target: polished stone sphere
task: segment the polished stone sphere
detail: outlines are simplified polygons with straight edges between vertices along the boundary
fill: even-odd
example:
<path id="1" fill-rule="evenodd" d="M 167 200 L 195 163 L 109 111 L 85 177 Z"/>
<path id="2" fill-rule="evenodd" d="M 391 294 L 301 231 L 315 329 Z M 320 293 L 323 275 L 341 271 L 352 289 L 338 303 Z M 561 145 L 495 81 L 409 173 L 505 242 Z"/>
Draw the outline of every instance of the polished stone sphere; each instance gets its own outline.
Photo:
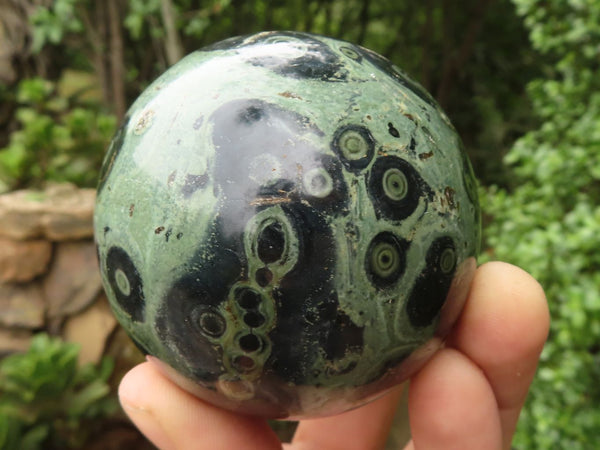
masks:
<path id="1" fill-rule="evenodd" d="M 152 83 L 130 108 L 108 151 L 100 178 L 95 215 L 95 236 L 104 286 L 115 315 L 137 345 L 176 383 L 213 404 L 244 413 L 276 418 L 314 417 L 338 413 L 364 404 L 412 375 L 438 348 L 462 309 L 474 271 L 480 236 L 480 216 L 474 175 L 456 132 L 433 98 L 387 59 L 365 48 L 325 37 L 295 32 L 267 32 L 229 39 L 190 54 Z"/>

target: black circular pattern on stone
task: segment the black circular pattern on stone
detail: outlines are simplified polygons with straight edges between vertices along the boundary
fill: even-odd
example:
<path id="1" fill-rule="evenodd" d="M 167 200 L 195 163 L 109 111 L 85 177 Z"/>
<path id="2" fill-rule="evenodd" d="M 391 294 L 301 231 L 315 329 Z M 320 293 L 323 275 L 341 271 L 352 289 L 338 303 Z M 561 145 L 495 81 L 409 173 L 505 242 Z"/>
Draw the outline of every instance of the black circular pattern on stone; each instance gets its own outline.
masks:
<path id="1" fill-rule="evenodd" d="M 257 253 L 262 262 L 269 264 L 279 261 L 282 257 L 285 250 L 285 245 L 286 245 L 284 232 L 280 223 L 274 222 L 262 229 L 257 240 Z"/>
<path id="2" fill-rule="evenodd" d="M 394 201 L 400 201 L 404 199 L 408 193 L 408 180 L 402 171 L 397 168 L 390 168 L 385 171 L 383 175 L 382 185 L 385 196 Z"/>
<path id="3" fill-rule="evenodd" d="M 432 266 L 440 271 L 440 273 L 447 274 L 453 274 L 456 267 L 457 259 L 456 248 L 452 238 L 445 236 L 435 240 L 428 251 L 426 259 L 427 259 L 428 265 Z"/>
<path id="4" fill-rule="evenodd" d="M 347 57 L 355 61 L 360 63 L 362 60 L 362 56 L 355 50 L 353 45 L 348 45 L 346 46 L 340 46 L 339 49 L 342 54 Z"/>
<path id="5" fill-rule="evenodd" d="M 455 249 L 452 247 L 446 247 L 439 256 L 438 265 L 442 273 L 446 274 L 448 273 L 452 273 L 456 267 L 457 257 Z"/>
<path id="6" fill-rule="evenodd" d="M 235 293 L 235 297 L 237 302 L 239 306 L 245 309 L 254 309 L 258 307 L 262 301 L 262 298 L 261 294 L 250 288 L 238 288 Z"/>
<path id="7" fill-rule="evenodd" d="M 251 288 L 238 288 L 235 293 L 236 302 L 242 310 L 244 310 L 243 320 L 245 324 L 251 328 L 255 328 L 259 327 L 265 323 L 266 319 L 258 309 L 262 301 L 262 295 Z"/>
<path id="8" fill-rule="evenodd" d="M 397 282 L 404 272 L 406 267 L 406 252 L 408 248 L 408 243 L 390 232 L 382 232 L 375 236 L 369 245 L 366 255 L 365 262 L 365 267 L 367 275 L 374 286 L 381 289 L 386 288 Z"/>
<path id="9" fill-rule="evenodd" d="M 393 156 L 387 156 L 376 159 L 369 176 L 369 193 L 375 205 L 377 214 L 392 220 L 401 220 L 406 218 L 414 212 L 418 205 L 420 197 L 428 191 L 424 182 L 413 167 L 406 160 Z"/>
<path id="10" fill-rule="evenodd" d="M 257 269 L 255 275 L 255 279 L 259 286 L 264 287 L 268 286 L 271 282 L 273 278 L 273 274 L 270 269 L 266 267 L 262 267 L 262 268 Z"/>
<path id="11" fill-rule="evenodd" d="M 242 350 L 249 353 L 260 351 L 263 346 L 261 339 L 257 336 L 253 334 L 245 334 L 239 338 L 239 345 Z"/>
<path id="12" fill-rule="evenodd" d="M 314 168 L 305 174 L 303 182 L 306 194 L 318 198 L 323 198 L 328 196 L 333 189 L 333 182 L 329 173 L 325 170 L 321 168 Z"/>
<path id="13" fill-rule="evenodd" d="M 248 326 L 252 328 L 256 328 L 259 327 L 264 324 L 265 320 L 264 316 L 257 311 L 248 311 L 243 317 L 244 323 Z"/>
<path id="14" fill-rule="evenodd" d="M 319 164 L 312 167 L 308 165 L 302 179 L 303 191 L 307 201 L 315 208 L 322 211 L 327 214 L 340 215 L 348 212 L 347 204 L 349 200 L 348 189 L 343 176 L 343 167 L 338 158 L 330 155 L 318 155 L 317 160 L 313 164 Z"/>
<path id="15" fill-rule="evenodd" d="M 109 283 L 112 289 L 119 306 L 129 315 L 134 322 L 143 322 L 145 313 L 145 301 L 142 280 L 134 264 L 126 251 L 119 247 L 111 247 L 107 253 L 106 262 L 106 271 Z"/>
<path id="16" fill-rule="evenodd" d="M 412 325 L 419 328 L 431 325 L 439 313 L 445 301 L 449 291 L 457 264 L 457 254 L 454 242 L 448 235 L 437 239 L 432 243 L 427 253 L 425 269 L 417 279 L 406 306 L 408 317 Z"/>
<path id="17" fill-rule="evenodd" d="M 203 333 L 213 338 L 217 338 L 223 335 L 226 330 L 226 321 L 218 312 L 208 309 L 197 314 L 198 325 Z"/>
<path id="18" fill-rule="evenodd" d="M 349 170 L 356 173 L 367 167 L 373 158 L 375 146 L 375 141 L 372 135 L 368 129 L 359 125 L 346 125 L 336 130 L 331 146 L 333 151 L 337 154 L 344 166 Z"/>
<path id="19" fill-rule="evenodd" d="M 233 360 L 233 364 L 237 371 L 241 373 L 247 373 L 252 371 L 256 366 L 256 362 L 250 357 L 246 355 L 237 355 Z"/>

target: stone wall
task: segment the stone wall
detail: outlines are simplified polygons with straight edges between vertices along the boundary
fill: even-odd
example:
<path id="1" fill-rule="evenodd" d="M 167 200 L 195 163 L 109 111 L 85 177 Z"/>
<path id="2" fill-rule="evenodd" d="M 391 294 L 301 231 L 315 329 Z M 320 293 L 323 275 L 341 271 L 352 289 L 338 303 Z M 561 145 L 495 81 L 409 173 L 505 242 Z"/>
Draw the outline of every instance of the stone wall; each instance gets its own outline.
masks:
<path id="1" fill-rule="evenodd" d="M 78 189 L 71 185 L 54 185 L 42 192 L 32 191 L 18 191 L 0 196 L 0 356 L 27 349 L 34 333 L 44 331 L 81 345 L 80 362 L 98 362 L 104 353 L 119 358 L 125 351 L 135 363 L 141 357 L 120 330 L 112 314 L 102 290 L 94 242 L 92 221 L 95 193 L 94 189 Z"/>

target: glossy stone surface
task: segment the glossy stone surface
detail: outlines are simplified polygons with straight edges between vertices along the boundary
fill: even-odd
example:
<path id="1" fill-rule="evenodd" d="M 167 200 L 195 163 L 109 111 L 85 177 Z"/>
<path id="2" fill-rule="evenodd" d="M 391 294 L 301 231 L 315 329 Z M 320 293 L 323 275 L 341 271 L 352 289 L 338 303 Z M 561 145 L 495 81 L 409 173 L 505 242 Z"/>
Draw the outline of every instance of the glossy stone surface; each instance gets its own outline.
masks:
<path id="1" fill-rule="evenodd" d="M 151 84 L 130 109 L 107 154 L 99 186 L 95 216 L 95 232 L 104 285 L 117 318 L 137 344 L 176 382 L 199 396 L 227 409 L 270 417 L 301 417 L 334 414 L 365 403 L 411 375 L 436 351 L 461 310 L 474 270 L 480 235 L 480 221 L 473 173 L 454 128 L 431 96 L 382 56 L 349 43 L 303 33 L 271 32 L 226 40 L 189 55 Z"/>

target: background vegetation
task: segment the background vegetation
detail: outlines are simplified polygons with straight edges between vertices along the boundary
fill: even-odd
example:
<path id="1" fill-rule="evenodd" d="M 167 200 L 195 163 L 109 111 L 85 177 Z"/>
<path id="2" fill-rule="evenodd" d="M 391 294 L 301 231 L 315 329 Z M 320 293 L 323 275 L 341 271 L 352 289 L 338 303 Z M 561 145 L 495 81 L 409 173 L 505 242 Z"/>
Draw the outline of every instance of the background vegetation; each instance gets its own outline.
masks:
<path id="1" fill-rule="evenodd" d="M 57 338 L 52 338 L 45 334 L 39 334 L 32 341 L 30 349 L 25 354 L 14 354 L 0 360 L 0 449 L 17 449 L 30 450 L 40 448 L 47 449 L 84 448 L 85 443 L 91 438 L 97 439 L 104 434 L 102 418 L 109 417 L 118 410 L 118 401 L 110 395 L 111 388 L 107 382 L 113 370 L 111 361 L 105 358 L 97 367 L 90 364 L 79 367 L 77 361 L 79 350 L 75 344 L 64 342 Z"/>
<path id="2" fill-rule="evenodd" d="M 359 43 L 386 56 L 423 84 L 440 102 L 460 132 L 480 180 L 485 217 L 484 259 L 501 259 L 517 264 L 532 273 L 546 289 L 553 319 L 550 337 L 515 439 L 515 449 L 575 448 L 593 448 L 600 426 L 600 266 L 600 0 L 426 0 L 419 2 L 404 0 L 129 0 L 2 0 L 0 6 L 0 191 L 42 185 L 48 180 L 69 181 L 93 187 L 105 147 L 126 107 L 149 82 L 188 52 L 225 37 L 271 29 L 289 29 L 316 32 Z"/>

